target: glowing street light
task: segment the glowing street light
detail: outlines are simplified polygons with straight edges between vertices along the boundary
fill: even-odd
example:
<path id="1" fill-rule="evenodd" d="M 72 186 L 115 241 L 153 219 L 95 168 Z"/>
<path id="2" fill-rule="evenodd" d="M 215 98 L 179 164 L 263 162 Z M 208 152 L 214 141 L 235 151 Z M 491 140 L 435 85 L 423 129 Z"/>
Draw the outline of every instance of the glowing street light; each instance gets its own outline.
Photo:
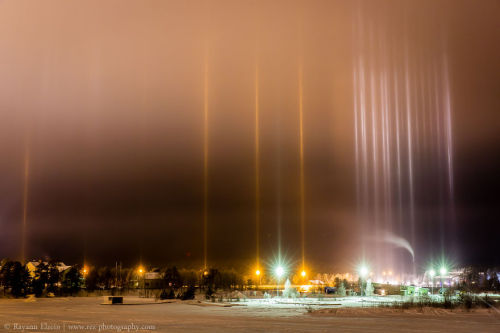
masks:
<path id="1" fill-rule="evenodd" d="M 87 266 L 85 265 L 84 265 L 81 271 L 84 282 L 85 285 L 86 283 L 86 279 L 88 272 L 89 271 Z M 85 287 L 86 289 L 86 284 Z"/>
<path id="2" fill-rule="evenodd" d="M 362 266 L 359 271 L 361 277 L 363 278 L 367 276 L 369 272 L 368 268 L 366 266 Z"/>
<path id="3" fill-rule="evenodd" d="M 143 277 L 142 278 L 142 282 L 143 290 L 144 296 L 146 292 L 145 285 L 145 275 L 144 273 L 145 271 L 142 265 L 140 266 L 139 266 L 137 271 L 138 271 L 139 276 Z M 138 282 L 139 284 L 139 281 Z"/>
<path id="4" fill-rule="evenodd" d="M 366 279 L 366 278 L 369 273 L 369 268 L 364 265 L 362 265 L 359 270 L 359 274 L 361 282 L 360 289 L 360 293 L 362 297 L 363 295 L 363 280 Z"/>
<path id="5" fill-rule="evenodd" d="M 275 273 L 277 277 L 277 283 L 276 288 L 277 292 L 277 296 L 279 296 L 279 284 L 280 278 L 284 275 L 285 271 L 283 267 L 280 265 L 276 267 L 275 272 Z"/>
<path id="6" fill-rule="evenodd" d="M 431 295 L 433 295 L 434 280 L 435 274 L 436 276 L 436 271 L 433 269 L 432 268 L 429 272 L 429 276 L 430 275 L 432 280 L 431 289 Z"/>
<path id="7" fill-rule="evenodd" d="M 305 270 L 303 270 L 301 271 L 301 275 L 304 279 L 306 276 L 307 275 Z"/>
<path id="8" fill-rule="evenodd" d="M 275 270 L 276 275 L 279 279 L 280 278 L 283 276 L 284 272 L 284 268 L 282 266 L 278 266 Z"/>
<path id="9" fill-rule="evenodd" d="M 255 271 L 256 278 L 258 279 L 258 284 L 260 287 L 261 283 L 261 272 L 259 268 L 258 267 Z"/>
<path id="10" fill-rule="evenodd" d="M 440 276 L 441 284 L 441 288 L 443 288 L 443 276 L 446 276 L 447 272 L 447 271 L 446 267 L 442 266 L 440 269 Z"/>

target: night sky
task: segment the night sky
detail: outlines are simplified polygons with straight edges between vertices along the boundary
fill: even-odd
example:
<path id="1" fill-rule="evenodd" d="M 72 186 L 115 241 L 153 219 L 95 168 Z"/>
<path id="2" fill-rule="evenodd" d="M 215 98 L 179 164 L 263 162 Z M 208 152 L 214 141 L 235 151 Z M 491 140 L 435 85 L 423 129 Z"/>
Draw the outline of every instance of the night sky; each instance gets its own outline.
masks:
<path id="1" fill-rule="evenodd" d="M 299 148 L 297 98 L 297 70 L 300 54 L 303 62 L 305 218 L 307 257 L 311 267 L 321 271 L 351 268 L 361 256 L 357 215 L 353 121 L 353 62 L 357 38 L 353 31 L 361 7 L 368 32 L 380 25 L 393 36 L 404 31 L 410 50 L 424 50 L 424 54 L 441 55 L 444 44 L 449 65 L 453 144 L 454 194 L 452 214 L 446 206 L 446 236 L 427 237 L 427 232 L 440 233 L 431 226 L 437 205 L 417 204 L 416 258 L 420 266 L 428 261 L 434 249 L 442 249 L 456 264 L 500 264 L 498 236 L 500 232 L 500 84 L 499 1 L 444 1 L 127 1 L 3 0 L 0 5 L 0 257 L 20 258 L 25 160 L 29 156 L 27 211 L 27 257 L 51 256 L 69 263 L 86 262 L 113 265 L 116 260 L 131 266 L 141 262 L 200 266 L 203 258 L 203 103 L 205 60 L 208 65 L 209 152 L 208 189 L 208 261 L 213 265 L 250 264 L 255 256 L 254 100 L 256 58 L 259 64 L 261 193 L 261 254 L 264 262 L 277 254 L 279 237 L 283 253 L 293 262 L 300 262 L 299 193 Z M 438 190 L 436 184 L 426 183 L 419 187 L 419 199 Z M 428 167 L 424 173 L 441 172 Z"/>

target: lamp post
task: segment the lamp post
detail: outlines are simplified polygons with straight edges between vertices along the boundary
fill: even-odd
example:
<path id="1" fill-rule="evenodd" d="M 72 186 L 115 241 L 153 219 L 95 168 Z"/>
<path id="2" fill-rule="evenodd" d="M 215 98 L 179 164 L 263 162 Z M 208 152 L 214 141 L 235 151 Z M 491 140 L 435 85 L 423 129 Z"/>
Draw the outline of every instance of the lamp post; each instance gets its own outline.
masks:
<path id="1" fill-rule="evenodd" d="M 284 274 L 284 270 L 282 266 L 278 266 L 275 271 L 277 278 L 277 296 L 279 296 L 279 284 L 281 276 Z"/>
<path id="2" fill-rule="evenodd" d="M 143 293 L 145 297 L 145 283 L 144 270 L 142 266 L 141 265 L 138 269 L 138 273 L 141 278 L 142 276 L 143 289 Z"/>
<path id="3" fill-rule="evenodd" d="M 369 272 L 368 268 L 366 266 L 362 266 L 359 271 L 360 278 L 361 282 L 360 291 L 361 296 L 363 296 L 363 280 L 365 279 Z"/>
<path id="4" fill-rule="evenodd" d="M 261 282 L 261 273 L 260 269 L 258 269 L 255 271 L 255 275 L 256 275 L 258 279 L 258 284 L 260 288 Z"/>
<path id="5" fill-rule="evenodd" d="M 441 288 L 443 288 L 443 275 L 444 277 L 447 273 L 447 271 L 446 266 L 445 268 L 444 266 L 440 268 L 440 272 L 441 284 Z"/>
<path id="6" fill-rule="evenodd" d="M 430 277 L 431 275 L 431 295 L 433 295 L 434 279 L 436 273 L 434 269 L 431 269 L 429 272 Z"/>
<path id="7" fill-rule="evenodd" d="M 87 287 L 86 284 L 86 280 L 88 272 L 88 269 L 86 265 L 85 264 L 82 270 L 83 283 L 86 290 Z"/>

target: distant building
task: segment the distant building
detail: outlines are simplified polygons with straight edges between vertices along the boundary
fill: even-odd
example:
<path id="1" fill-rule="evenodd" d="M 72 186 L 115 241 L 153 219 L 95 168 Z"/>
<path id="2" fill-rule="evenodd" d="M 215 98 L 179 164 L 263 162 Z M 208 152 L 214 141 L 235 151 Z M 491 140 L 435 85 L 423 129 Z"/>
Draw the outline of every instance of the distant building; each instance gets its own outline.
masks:
<path id="1" fill-rule="evenodd" d="M 144 286 L 142 286 L 146 289 L 160 289 L 164 287 L 164 281 L 161 274 L 158 272 L 146 272 L 144 275 Z"/>
<path id="2" fill-rule="evenodd" d="M 42 263 L 48 266 L 49 264 L 48 262 L 40 260 L 34 260 L 29 262 L 25 265 L 31 277 L 35 277 L 35 272 L 38 266 Z M 56 267 L 60 273 L 70 268 L 71 266 L 66 265 L 62 262 L 57 262 L 55 266 L 57 266 Z"/>

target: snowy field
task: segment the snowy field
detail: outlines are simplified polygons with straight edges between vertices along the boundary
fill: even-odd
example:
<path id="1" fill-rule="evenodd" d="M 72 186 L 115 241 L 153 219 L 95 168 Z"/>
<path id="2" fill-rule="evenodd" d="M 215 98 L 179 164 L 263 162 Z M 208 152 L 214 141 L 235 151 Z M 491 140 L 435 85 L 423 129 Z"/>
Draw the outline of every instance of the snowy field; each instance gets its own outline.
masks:
<path id="1" fill-rule="evenodd" d="M 195 301 L 173 301 L 157 303 L 153 300 L 130 297 L 125 298 L 126 305 L 101 305 L 103 297 L 68 297 L 18 300 L 12 299 L 0 299 L 0 330 L 7 332 L 87 331 L 99 332 L 106 331 L 181 332 L 496 332 L 500 332 L 500 313 L 493 310 L 480 309 L 469 312 L 459 310 L 425 309 L 421 311 L 414 309 L 406 311 L 383 308 L 374 308 L 361 298 L 327 299 L 320 300 L 310 299 L 304 304 L 288 300 L 249 300 L 244 302 L 226 303 L 215 303 Z"/>

